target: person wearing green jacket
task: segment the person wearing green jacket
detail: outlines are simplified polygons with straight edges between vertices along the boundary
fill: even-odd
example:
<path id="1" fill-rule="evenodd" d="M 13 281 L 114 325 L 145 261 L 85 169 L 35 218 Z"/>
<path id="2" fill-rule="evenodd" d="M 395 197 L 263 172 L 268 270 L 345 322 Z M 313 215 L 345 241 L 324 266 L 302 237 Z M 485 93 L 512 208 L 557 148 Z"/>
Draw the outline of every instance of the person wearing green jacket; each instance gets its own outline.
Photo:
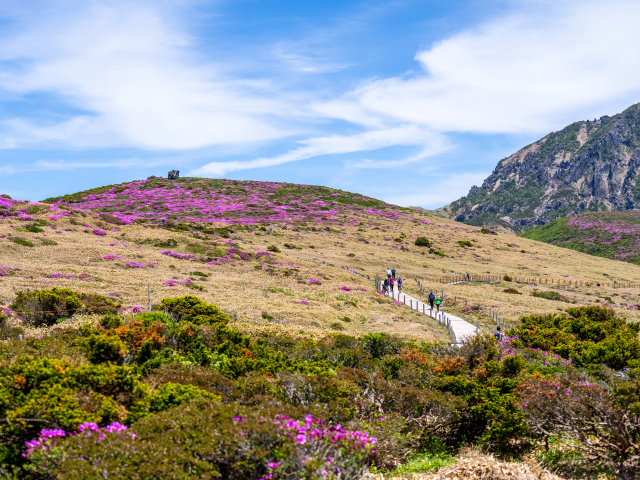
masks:
<path id="1" fill-rule="evenodd" d="M 442 302 L 442 298 L 438 296 L 436 296 L 435 301 L 436 306 L 438 313 L 440 310 L 440 306 Z"/>

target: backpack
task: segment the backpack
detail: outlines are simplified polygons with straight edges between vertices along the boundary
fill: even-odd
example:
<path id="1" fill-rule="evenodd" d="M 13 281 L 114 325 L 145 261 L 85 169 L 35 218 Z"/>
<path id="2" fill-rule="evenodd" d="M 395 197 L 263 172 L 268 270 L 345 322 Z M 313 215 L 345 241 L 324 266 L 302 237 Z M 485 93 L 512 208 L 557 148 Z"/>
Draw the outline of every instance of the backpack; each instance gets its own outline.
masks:
<path id="1" fill-rule="evenodd" d="M 502 339 L 502 333 L 497 331 L 496 331 L 494 335 L 496 339 L 496 340 L 501 341 Z"/>
<path id="2" fill-rule="evenodd" d="M 435 295 L 432 293 L 430 293 L 428 298 L 430 302 L 434 301 L 435 299 Z"/>

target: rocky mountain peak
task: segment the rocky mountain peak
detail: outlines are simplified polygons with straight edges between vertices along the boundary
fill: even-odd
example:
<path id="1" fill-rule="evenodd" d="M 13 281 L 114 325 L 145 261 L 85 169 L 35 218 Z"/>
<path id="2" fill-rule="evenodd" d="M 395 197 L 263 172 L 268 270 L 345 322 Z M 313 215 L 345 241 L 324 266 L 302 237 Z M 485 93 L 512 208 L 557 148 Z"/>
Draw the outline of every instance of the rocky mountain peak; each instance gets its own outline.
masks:
<path id="1" fill-rule="evenodd" d="M 473 186 L 468 195 L 439 210 L 440 215 L 474 225 L 499 225 L 509 230 L 520 232 L 562 217 L 586 211 L 626 210 L 640 207 L 640 183 L 637 176 L 640 171 L 640 104 L 636 104 L 615 116 L 577 122 L 550 134 L 500 161 L 492 173 L 483 183 L 481 187 Z"/>

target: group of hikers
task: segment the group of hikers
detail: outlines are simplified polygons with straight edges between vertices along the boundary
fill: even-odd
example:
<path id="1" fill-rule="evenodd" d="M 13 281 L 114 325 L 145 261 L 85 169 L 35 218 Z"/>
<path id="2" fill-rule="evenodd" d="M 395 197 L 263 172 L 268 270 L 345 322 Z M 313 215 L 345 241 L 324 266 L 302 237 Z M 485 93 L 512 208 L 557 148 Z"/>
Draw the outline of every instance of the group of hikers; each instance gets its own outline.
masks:
<path id="1" fill-rule="evenodd" d="M 397 286 L 398 293 L 402 293 L 402 286 L 403 282 L 401 278 L 396 278 L 396 268 L 388 268 L 386 272 L 386 277 L 382 285 L 384 294 L 393 296 L 394 285 Z M 443 302 L 443 298 L 433 293 L 433 290 L 431 290 L 428 297 L 428 302 L 432 311 L 435 306 L 439 313 L 440 311 L 440 307 Z M 496 340 L 501 341 L 503 338 L 503 334 L 500 326 L 497 326 L 497 330 L 494 334 Z M 463 274 L 463 279 L 469 281 L 471 276 L 467 273 Z"/>
<path id="2" fill-rule="evenodd" d="M 394 284 L 397 288 L 398 294 L 402 292 L 402 286 L 403 282 L 401 278 L 396 278 L 396 272 L 395 268 L 387 269 L 386 276 L 384 280 L 382 285 L 384 294 L 394 296 Z M 443 302 L 442 297 L 435 295 L 431 289 L 428 300 L 432 311 L 435 303 L 438 313 L 440 311 L 440 307 Z"/>
<path id="3" fill-rule="evenodd" d="M 390 293 L 393 297 L 394 284 L 397 288 L 398 293 L 402 293 L 402 288 L 403 282 L 401 278 L 396 278 L 396 272 L 395 268 L 390 269 L 388 268 L 386 273 L 388 273 L 383 283 L 383 288 L 385 295 Z"/>

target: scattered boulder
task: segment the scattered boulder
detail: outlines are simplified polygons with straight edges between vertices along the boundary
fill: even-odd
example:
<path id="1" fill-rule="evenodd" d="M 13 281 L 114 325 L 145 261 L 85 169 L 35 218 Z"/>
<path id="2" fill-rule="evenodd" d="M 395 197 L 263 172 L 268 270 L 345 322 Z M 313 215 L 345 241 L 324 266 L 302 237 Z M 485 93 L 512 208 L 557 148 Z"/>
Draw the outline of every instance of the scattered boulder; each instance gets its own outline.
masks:
<path id="1" fill-rule="evenodd" d="M 172 170 L 168 172 L 168 179 L 171 180 L 177 180 L 179 177 L 179 171 L 177 170 Z"/>

